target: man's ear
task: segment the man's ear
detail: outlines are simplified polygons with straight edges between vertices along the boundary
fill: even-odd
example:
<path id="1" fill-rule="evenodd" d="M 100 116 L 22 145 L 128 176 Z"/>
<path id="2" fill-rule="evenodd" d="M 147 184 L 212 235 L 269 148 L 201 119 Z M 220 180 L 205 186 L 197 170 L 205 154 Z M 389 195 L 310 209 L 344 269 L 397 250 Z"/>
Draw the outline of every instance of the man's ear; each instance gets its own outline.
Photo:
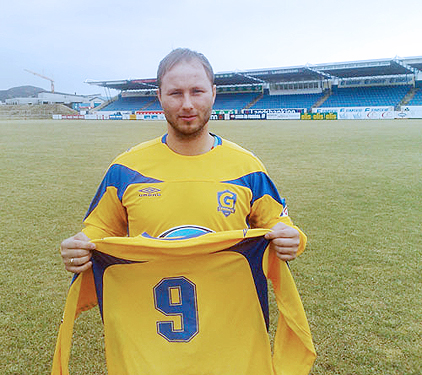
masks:
<path id="1" fill-rule="evenodd" d="M 214 84 L 212 88 L 213 96 L 213 103 L 215 101 L 216 97 L 216 85 Z"/>
<path id="2" fill-rule="evenodd" d="M 156 93 L 158 98 L 161 104 L 161 93 L 159 88 L 158 88 Z"/>

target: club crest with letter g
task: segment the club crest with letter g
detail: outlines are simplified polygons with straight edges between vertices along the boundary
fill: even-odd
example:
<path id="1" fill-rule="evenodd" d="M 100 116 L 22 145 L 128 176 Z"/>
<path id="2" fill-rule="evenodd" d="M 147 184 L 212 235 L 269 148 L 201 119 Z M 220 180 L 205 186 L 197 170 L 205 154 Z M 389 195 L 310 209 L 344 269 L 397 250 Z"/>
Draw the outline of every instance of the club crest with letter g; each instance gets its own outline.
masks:
<path id="1" fill-rule="evenodd" d="M 235 206 L 237 198 L 236 194 L 228 190 L 223 190 L 225 191 L 219 192 L 217 193 L 218 205 L 218 211 L 221 211 L 226 217 L 235 212 Z"/>

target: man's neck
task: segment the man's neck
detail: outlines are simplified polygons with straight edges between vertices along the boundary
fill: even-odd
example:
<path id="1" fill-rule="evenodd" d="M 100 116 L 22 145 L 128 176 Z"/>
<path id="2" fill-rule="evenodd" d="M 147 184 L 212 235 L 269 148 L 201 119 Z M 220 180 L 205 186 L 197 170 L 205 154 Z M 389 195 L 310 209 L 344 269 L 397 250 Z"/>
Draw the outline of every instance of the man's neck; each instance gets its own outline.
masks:
<path id="1" fill-rule="evenodd" d="M 203 154 L 211 150 L 214 144 L 214 137 L 207 131 L 201 132 L 201 134 L 194 135 L 190 136 L 181 136 L 172 131 L 172 129 L 169 129 L 167 137 L 166 142 L 169 148 L 175 152 L 182 155 L 191 156 Z"/>

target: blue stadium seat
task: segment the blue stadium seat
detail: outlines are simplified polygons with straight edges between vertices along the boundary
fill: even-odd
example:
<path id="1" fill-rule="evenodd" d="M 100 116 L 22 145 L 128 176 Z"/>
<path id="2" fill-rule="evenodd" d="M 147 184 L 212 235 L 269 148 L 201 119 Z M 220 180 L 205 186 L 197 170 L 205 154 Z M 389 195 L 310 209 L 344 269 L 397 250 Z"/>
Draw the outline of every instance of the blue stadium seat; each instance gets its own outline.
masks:
<path id="1" fill-rule="evenodd" d="M 332 94 L 320 107 L 343 107 L 366 106 L 394 106 L 398 105 L 408 92 L 411 86 L 390 86 L 368 87 L 344 88 L 333 88 Z"/>
<path id="2" fill-rule="evenodd" d="M 218 110 L 232 110 L 230 109 L 239 110 L 244 109 L 248 105 L 259 97 L 260 94 L 256 93 L 226 93 L 222 94 L 217 94 L 213 109 Z"/>
<path id="3" fill-rule="evenodd" d="M 321 99 L 324 95 L 324 93 L 320 93 L 316 94 L 307 94 L 285 95 L 265 95 L 256 103 L 250 109 L 272 109 L 295 108 L 304 108 L 309 109 Z"/>

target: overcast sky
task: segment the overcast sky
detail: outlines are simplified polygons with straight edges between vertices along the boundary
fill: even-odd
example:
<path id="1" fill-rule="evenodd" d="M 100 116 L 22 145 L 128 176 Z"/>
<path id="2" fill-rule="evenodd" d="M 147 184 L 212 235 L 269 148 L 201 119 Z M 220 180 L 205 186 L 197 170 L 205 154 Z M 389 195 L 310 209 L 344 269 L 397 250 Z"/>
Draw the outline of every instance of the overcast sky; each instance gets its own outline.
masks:
<path id="1" fill-rule="evenodd" d="M 208 57 L 216 72 L 292 66 L 384 58 L 422 56 L 422 0 L 293 0 L 288 2 L 272 0 L 158 0 L 154 1 L 132 0 L 97 1 L 81 0 L 0 0 L 0 91 L 22 85 L 33 85 L 49 90 L 50 82 L 23 70 L 27 69 L 54 79 L 57 92 L 105 95 L 104 89 L 84 83 L 86 79 L 103 80 L 155 78 L 158 61 L 174 48 L 187 47 L 202 52 Z"/>

